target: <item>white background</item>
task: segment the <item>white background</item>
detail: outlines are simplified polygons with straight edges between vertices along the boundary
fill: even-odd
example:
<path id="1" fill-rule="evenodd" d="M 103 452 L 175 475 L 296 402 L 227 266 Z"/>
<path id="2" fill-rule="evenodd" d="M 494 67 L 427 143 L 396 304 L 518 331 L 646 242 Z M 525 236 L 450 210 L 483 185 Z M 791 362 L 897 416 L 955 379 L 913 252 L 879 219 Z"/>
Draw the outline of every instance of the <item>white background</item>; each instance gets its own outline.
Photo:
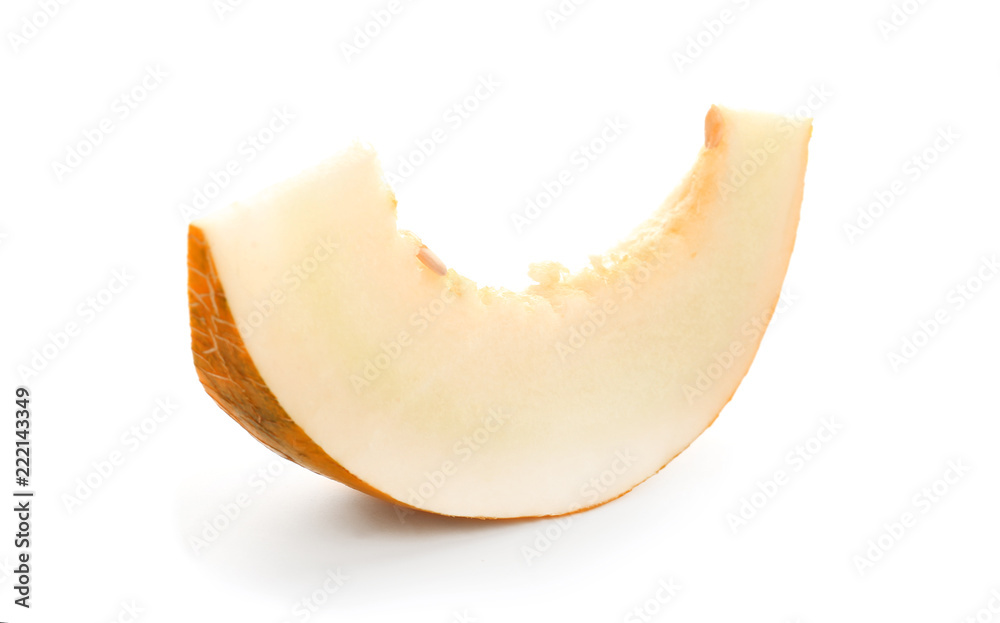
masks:
<path id="1" fill-rule="evenodd" d="M 1000 278 L 968 283 L 985 260 L 1000 254 L 996 144 L 1000 131 L 996 2 L 897 1 L 899 28 L 886 29 L 893 1 L 587 2 L 554 26 L 546 15 L 558 2 L 405 1 L 378 35 L 349 59 L 343 47 L 387 2 L 249 1 L 222 15 L 212 2 L 69 2 L 47 20 L 34 0 L 7 0 L 1 12 L 0 327 L 8 432 L 0 431 L 13 491 L 14 388 L 24 382 L 33 394 L 32 609 L 13 606 L 13 512 L 0 519 L 0 619 L 35 622 L 132 620 L 133 602 L 140 621 L 622 621 L 961 621 L 987 607 L 1000 586 L 998 365 Z M 438 126 L 448 137 L 398 188 L 400 226 L 415 230 L 446 263 L 481 283 L 523 287 L 527 262 L 555 258 L 574 268 L 621 237 L 653 210 L 683 176 L 702 142 L 703 116 L 712 103 L 815 117 L 799 236 L 786 283 L 790 303 L 772 324 L 749 375 L 715 425 L 663 471 L 618 501 L 564 521 L 483 522 L 410 515 L 277 458 L 227 417 L 201 389 L 191 362 L 186 290 L 186 220 L 179 210 L 232 158 L 241 169 L 205 210 L 215 209 L 314 164 L 357 137 L 374 143 L 390 171 Z M 616 116 L 628 129 L 521 234 L 510 219 Z M 190 541 L 243 493 L 252 501 L 208 547 L 196 553 Z M 251 161 L 240 145 L 283 107 L 295 118 Z M 889 359 L 940 309 L 949 317 L 907 362 L 894 366 Z M 735 529 L 730 518 L 780 469 L 791 478 Z M 68 174 L 54 169 L 104 118 L 114 127 Z M 445 116 L 490 76 L 500 86 L 456 127 Z M 815 435 L 825 417 L 841 427 L 803 466 L 787 456 Z M 71 321 L 81 328 L 39 371 L 23 372 Z M 950 460 L 971 468 L 931 504 L 921 491 L 944 476 Z M 143 442 L 133 443 L 130 428 L 151 425 L 157 399 L 178 406 Z M 916 519 L 897 539 L 883 533 L 907 511 Z M 332 595 L 320 590 L 329 571 L 348 577 Z M 114 271 L 125 271 L 128 286 L 107 302 Z M 117 450 L 124 460 L 104 478 L 94 473 Z M 681 586 L 673 599 L 656 601 L 660 580 Z M 78 503 L 68 502 L 88 478 L 99 485 Z M 125 115 L 120 97 L 136 88 L 140 102 Z M 879 561 L 858 567 L 872 546 L 882 536 Z M 108 305 L 93 314 L 79 308 L 100 295 Z M 322 608 L 300 614 L 318 588 Z M 281 473 L 266 485 L 257 472 L 268 467 Z M 891 205 L 868 212 L 877 192 Z"/>

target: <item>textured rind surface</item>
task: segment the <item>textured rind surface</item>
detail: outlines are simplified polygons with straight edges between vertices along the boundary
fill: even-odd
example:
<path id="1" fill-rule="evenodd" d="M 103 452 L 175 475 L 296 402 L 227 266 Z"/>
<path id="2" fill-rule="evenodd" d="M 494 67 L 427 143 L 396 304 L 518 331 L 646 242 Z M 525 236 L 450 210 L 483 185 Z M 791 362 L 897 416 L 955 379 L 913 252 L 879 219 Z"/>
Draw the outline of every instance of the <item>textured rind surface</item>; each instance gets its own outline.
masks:
<path id="1" fill-rule="evenodd" d="M 217 275 L 209 246 L 203 231 L 195 225 L 190 225 L 188 235 L 188 288 L 193 358 L 199 378 L 208 394 L 235 420 L 259 441 L 283 457 L 322 475 L 332 478 L 365 493 L 406 506 L 363 482 L 334 460 L 320 447 L 290 418 L 261 377 L 246 348 L 231 314 L 222 285 Z"/>

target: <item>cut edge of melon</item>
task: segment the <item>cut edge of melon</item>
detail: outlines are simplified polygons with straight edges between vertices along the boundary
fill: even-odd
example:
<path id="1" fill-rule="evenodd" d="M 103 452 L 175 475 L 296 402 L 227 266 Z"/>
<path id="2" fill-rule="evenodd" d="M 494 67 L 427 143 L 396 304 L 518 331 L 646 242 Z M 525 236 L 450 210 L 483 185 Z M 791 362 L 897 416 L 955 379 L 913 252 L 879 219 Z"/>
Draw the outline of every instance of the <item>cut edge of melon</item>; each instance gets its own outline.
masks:
<path id="1" fill-rule="evenodd" d="M 360 479 L 331 457 L 303 431 L 286 412 L 261 377 L 247 350 L 229 309 L 223 287 L 217 275 L 209 246 L 202 230 L 195 225 L 189 225 L 188 240 L 188 289 L 193 359 L 199 379 L 209 396 L 229 415 L 258 441 L 282 457 L 320 475 L 330 478 L 366 494 L 405 508 L 435 515 L 465 519 L 512 521 L 523 519 L 556 518 L 583 512 L 618 499 L 658 473 L 692 444 L 690 443 L 649 476 L 617 496 L 592 505 L 558 514 L 505 517 L 451 515 L 410 505 L 389 495 Z M 718 419 L 721 409 L 711 420 L 705 431 Z M 725 402 L 731 401 L 736 389 Z"/>
<path id="2" fill-rule="evenodd" d="M 506 517 L 454 515 L 414 506 L 395 498 L 363 481 L 326 453 L 286 412 L 259 373 L 243 341 L 228 305 L 223 287 L 216 271 L 209 244 L 202 229 L 193 223 L 188 226 L 188 289 L 193 359 L 199 379 L 207 392 L 220 407 L 262 444 L 289 461 L 369 495 L 402 507 L 434 515 L 464 519 L 504 521 L 561 517 L 587 511 L 618 499 L 660 472 L 714 424 L 741 384 L 742 378 L 703 430 L 654 472 L 617 496 L 563 513 Z M 718 106 L 712 106 L 705 119 L 705 149 L 712 149 L 724 142 L 724 118 Z M 761 346 L 759 341 L 749 357 L 748 372 Z M 795 226 L 790 242 L 793 249 L 798 230 Z M 780 299 L 780 291 L 771 306 L 772 312 Z M 788 252 L 785 267 L 786 273 L 792 255 Z M 765 330 L 770 321 L 773 313 L 768 315 Z"/>

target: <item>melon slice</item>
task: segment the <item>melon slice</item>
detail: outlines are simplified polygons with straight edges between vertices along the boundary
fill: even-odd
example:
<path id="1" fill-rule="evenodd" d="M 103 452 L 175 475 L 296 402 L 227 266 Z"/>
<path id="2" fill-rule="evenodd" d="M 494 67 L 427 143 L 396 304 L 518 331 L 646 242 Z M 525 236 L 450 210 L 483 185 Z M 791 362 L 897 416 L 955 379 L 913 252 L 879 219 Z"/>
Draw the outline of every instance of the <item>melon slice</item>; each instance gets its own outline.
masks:
<path id="1" fill-rule="evenodd" d="M 259 440 L 288 459 L 359 490 L 404 506 L 445 515 L 485 518 L 555 516 L 594 507 L 622 495 L 662 468 L 713 422 L 749 368 L 780 291 L 793 247 L 803 189 L 811 122 L 713 107 L 706 118 L 704 145 L 691 172 L 658 210 L 623 242 L 574 275 L 555 262 L 534 264 L 529 273 L 538 283 L 520 292 L 480 286 L 441 264 L 414 234 L 396 230 L 396 201 L 372 149 L 359 145 L 247 201 L 234 204 L 191 224 L 189 232 L 189 291 L 194 360 L 203 386 L 219 405 Z"/>

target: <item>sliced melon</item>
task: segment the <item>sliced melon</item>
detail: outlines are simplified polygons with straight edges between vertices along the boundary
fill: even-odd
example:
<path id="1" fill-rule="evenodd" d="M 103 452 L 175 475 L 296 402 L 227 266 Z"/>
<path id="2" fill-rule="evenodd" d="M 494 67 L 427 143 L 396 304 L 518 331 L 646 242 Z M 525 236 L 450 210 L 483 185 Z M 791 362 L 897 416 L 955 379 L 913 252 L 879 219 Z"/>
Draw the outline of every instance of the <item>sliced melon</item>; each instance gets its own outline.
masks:
<path id="1" fill-rule="evenodd" d="M 396 201 L 372 149 L 359 145 L 247 201 L 237 203 L 191 224 L 189 232 L 189 290 L 194 359 L 202 384 L 219 405 L 259 440 L 288 459 L 359 490 L 405 506 L 446 515 L 487 518 L 555 516 L 593 507 L 618 497 L 661 469 L 713 422 L 747 372 L 763 334 L 745 329 L 753 319 L 768 319 L 777 301 L 793 247 L 802 196 L 811 123 L 782 117 L 713 107 L 706 118 L 706 141 L 691 172 L 658 210 L 623 242 L 574 275 L 555 263 L 534 264 L 529 273 L 538 283 L 521 292 L 480 286 L 441 264 L 413 234 L 396 230 Z"/>

